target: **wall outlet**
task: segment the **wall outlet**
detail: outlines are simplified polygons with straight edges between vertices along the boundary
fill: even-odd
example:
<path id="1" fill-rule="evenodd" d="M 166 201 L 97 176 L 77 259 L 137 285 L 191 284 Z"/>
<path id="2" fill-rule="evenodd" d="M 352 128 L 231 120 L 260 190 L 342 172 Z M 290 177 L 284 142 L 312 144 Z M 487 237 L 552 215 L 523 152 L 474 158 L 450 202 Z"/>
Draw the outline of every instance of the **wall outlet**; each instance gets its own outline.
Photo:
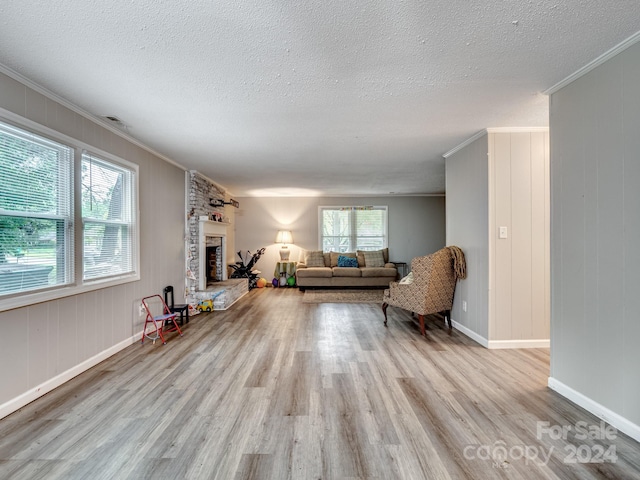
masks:
<path id="1" fill-rule="evenodd" d="M 464 299 L 462 302 L 462 310 L 465 312 L 467 312 L 467 303 Z"/>
<path id="2" fill-rule="evenodd" d="M 144 316 L 146 311 L 142 303 L 140 304 L 139 305 L 139 314 L 140 316 Z"/>

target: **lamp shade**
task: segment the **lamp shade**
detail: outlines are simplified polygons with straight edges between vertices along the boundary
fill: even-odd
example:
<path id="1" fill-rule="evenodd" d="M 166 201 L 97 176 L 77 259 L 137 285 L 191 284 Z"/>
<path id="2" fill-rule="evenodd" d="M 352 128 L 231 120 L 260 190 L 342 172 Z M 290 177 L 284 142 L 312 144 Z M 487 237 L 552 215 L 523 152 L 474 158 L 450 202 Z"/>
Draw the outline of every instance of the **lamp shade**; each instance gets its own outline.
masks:
<path id="1" fill-rule="evenodd" d="M 279 230 L 277 233 L 276 239 L 276 243 L 288 244 L 292 244 L 293 243 L 293 239 L 291 231 L 285 230 Z"/>

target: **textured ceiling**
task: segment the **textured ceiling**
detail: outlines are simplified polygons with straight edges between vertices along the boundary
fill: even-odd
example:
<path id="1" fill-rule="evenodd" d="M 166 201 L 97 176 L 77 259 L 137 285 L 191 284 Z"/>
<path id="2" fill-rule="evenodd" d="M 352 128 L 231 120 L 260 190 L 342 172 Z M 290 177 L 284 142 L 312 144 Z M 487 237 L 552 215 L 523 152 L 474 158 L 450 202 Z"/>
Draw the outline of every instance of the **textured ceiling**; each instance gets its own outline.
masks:
<path id="1" fill-rule="evenodd" d="M 322 194 L 415 194 L 444 192 L 444 153 L 486 127 L 546 126 L 548 122 L 547 98 L 541 93 L 639 30 L 640 2 L 634 0 L 568 1 L 520 0 L 377 0 L 350 2 L 344 0 L 274 1 L 63 0 L 55 2 L 3 0 L 0 6 L 0 63 L 95 115 L 117 115 L 126 126 L 128 134 L 188 168 L 199 170 L 237 195 Z"/>

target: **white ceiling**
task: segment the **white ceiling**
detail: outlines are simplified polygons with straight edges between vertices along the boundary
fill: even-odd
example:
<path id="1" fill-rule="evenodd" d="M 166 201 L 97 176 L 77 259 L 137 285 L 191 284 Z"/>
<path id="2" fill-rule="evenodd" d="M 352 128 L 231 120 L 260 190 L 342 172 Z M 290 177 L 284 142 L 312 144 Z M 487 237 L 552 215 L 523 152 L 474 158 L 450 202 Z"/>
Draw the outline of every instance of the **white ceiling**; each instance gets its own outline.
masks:
<path id="1" fill-rule="evenodd" d="M 115 115 L 126 125 L 128 134 L 187 168 L 199 170 L 237 195 L 325 194 L 330 195 L 430 194 L 444 192 L 444 153 L 486 127 L 547 126 L 548 120 L 547 97 L 541 93 L 639 30 L 640 2 L 636 0 L 479 0 L 300 0 L 296 3 L 274 0 L 70 0 L 54 2 L 3 0 L 0 6 L 0 63 L 96 116 Z"/>

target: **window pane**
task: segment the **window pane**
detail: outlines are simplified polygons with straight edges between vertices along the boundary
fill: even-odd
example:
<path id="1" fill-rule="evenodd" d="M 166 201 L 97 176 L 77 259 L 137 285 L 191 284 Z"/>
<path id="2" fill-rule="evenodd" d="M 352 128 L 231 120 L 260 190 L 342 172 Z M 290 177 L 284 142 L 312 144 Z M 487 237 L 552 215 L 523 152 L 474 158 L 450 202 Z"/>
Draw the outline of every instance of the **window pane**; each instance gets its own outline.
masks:
<path id="1" fill-rule="evenodd" d="M 0 123 L 0 295 L 29 291 L 51 286 L 69 284 L 72 278 L 73 253 L 73 231 L 71 227 L 72 203 L 72 172 L 73 148 L 9 125 Z"/>
<path id="2" fill-rule="evenodd" d="M 131 258 L 131 248 L 129 231 L 128 226 L 99 223 L 85 223 L 83 240 L 84 248 L 84 279 L 94 279 L 131 272 L 133 268 Z"/>
<path id="3" fill-rule="evenodd" d="M 133 171 L 98 157 L 85 153 L 82 158 L 82 194 L 83 236 L 83 279 L 91 280 L 129 273 L 134 271 L 134 258 L 133 197 L 132 193 Z"/>
<path id="4" fill-rule="evenodd" d="M 63 283 L 65 279 L 64 260 L 64 234 L 65 230 L 64 221 L 58 220 L 41 219 L 5 216 L 0 216 L 0 295 L 8 293 L 27 291 Z"/>
<path id="5" fill-rule="evenodd" d="M 0 210 L 11 212 L 36 213 L 67 216 L 70 212 L 71 198 L 71 161 L 74 152 L 70 147 L 56 143 L 42 137 L 2 124 L 0 128 Z"/>
<path id="6" fill-rule="evenodd" d="M 84 218 L 107 220 L 119 220 L 123 221 L 126 219 L 125 178 L 128 172 L 91 156 L 84 155 L 82 165 L 82 214 Z"/>
<path id="7" fill-rule="evenodd" d="M 323 251 L 350 252 L 357 250 L 378 250 L 387 246 L 387 207 L 324 207 L 320 208 L 321 216 L 321 242 Z"/>

